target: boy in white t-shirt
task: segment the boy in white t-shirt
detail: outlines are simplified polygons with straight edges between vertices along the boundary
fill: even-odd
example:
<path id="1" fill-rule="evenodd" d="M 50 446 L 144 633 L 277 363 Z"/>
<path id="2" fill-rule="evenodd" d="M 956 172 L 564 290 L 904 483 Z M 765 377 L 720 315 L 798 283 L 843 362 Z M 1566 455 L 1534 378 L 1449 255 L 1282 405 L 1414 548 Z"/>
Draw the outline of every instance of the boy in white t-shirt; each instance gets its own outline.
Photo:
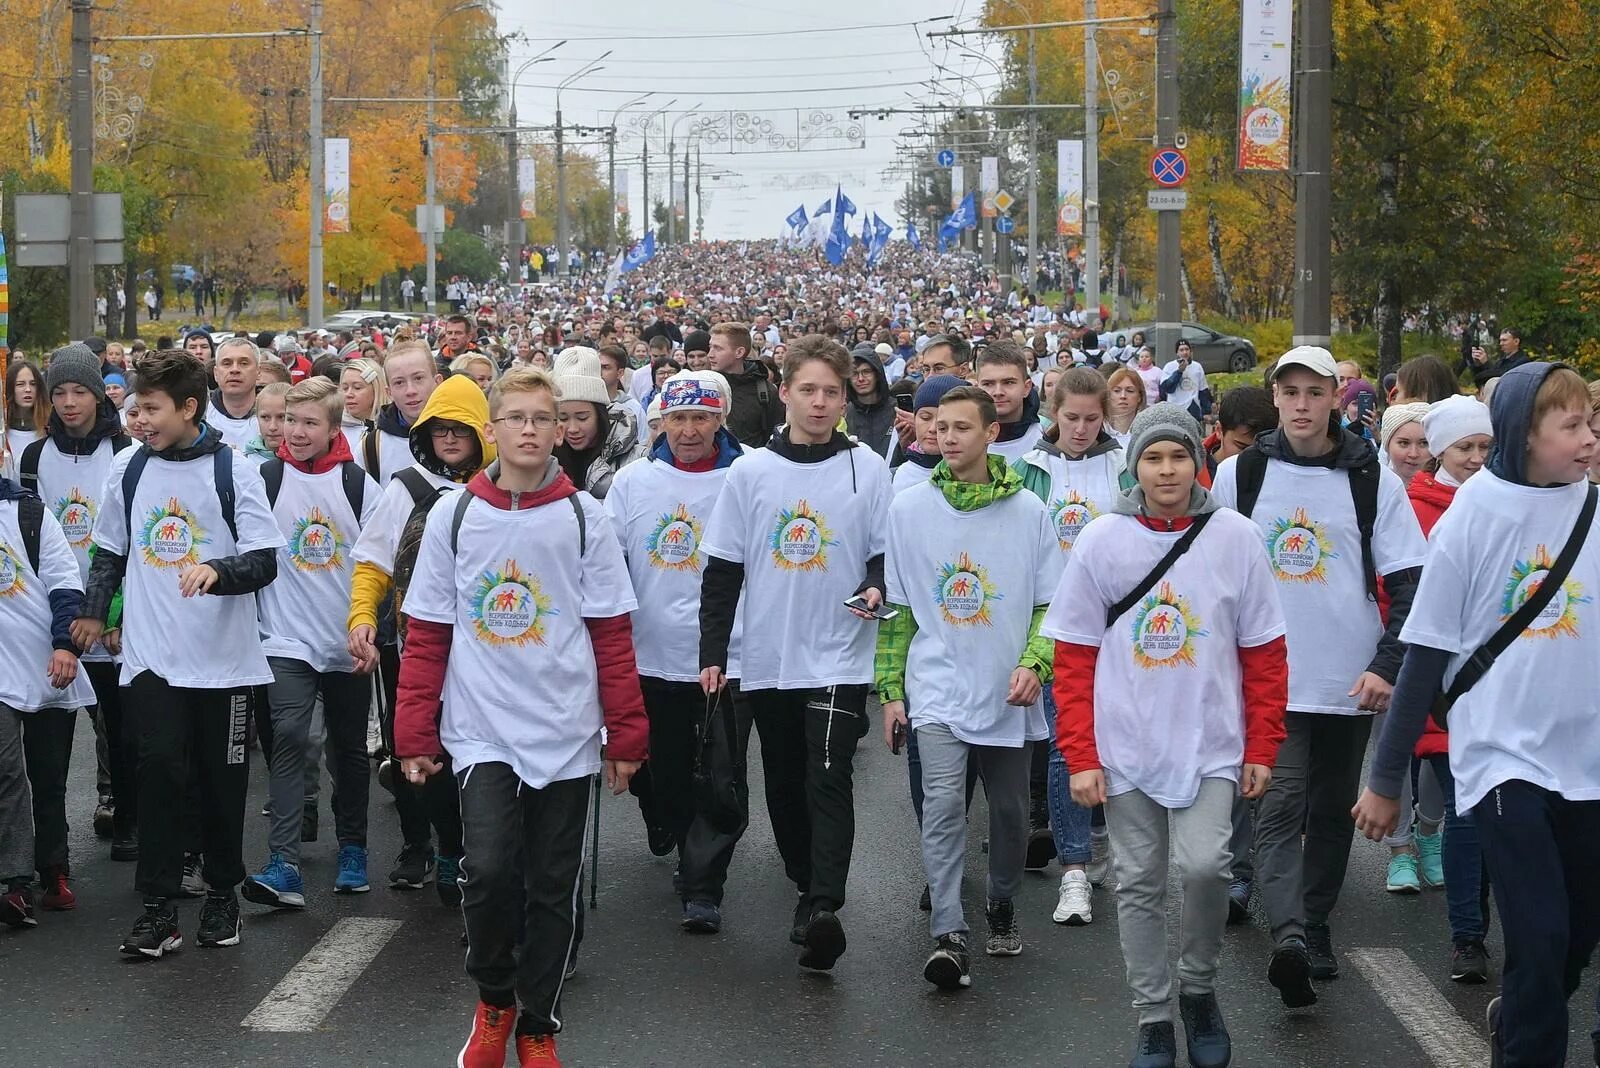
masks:
<path id="1" fill-rule="evenodd" d="M 447 754 L 459 783 L 464 841 L 461 888 L 468 943 L 466 966 L 480 993 L 472 1030 L 457 1062 L 465 1068 L 493 1068 L 503 1063 L 513 1020 L 520 1064 L 557 1064 L 553 1035 L 562 1028 L 560 996 L 577 917 L 581 872 L 596 773 L 603 769 L 614 794 L 621 794 L 647 754 L 648 725 L 638 682 L 629 615 L 636 605 L 620 546 L 601 504 L 574 488 L 550 453 L 561 438 L 556 387 L 543 372 L 525 367 L 505 374 L 491 389 L 489 430 L 500 459 L 432 508 L 402 612 L 409 621 L 402 657 L 394 748 L 409 783 L 444 773 Z"/>
<path id="2" fill-rule="evenodd" d="M 269 685 L 271 814 L 267 864 L 242 884 L 245 899 L 276 907 L 305 907 L 300 851 L 308 746 L 314 708 L 321 699 L 333 793 L 339 868 L 333 890 L 346 894 L 367 891 L 367 800 L 370 766 L 365 747 L 366 725 L 372 694 L 372 678 L 356 672 L 346 641 L 354 544 L 378 504 L 379 488 L 353 460 L 340 426 L 343 402 L 334 383 L 319 375 L 286 390 L 283 451 L 260 468 L 275 519 L 286 540 L 276 581 L 258 596 L 264 647 L 274 679 Z"/>
<path id="3" fill-rule="evenodd" d="M 1255 833 L 1255 884 L 1266 910 L 1275 944 L 1268 977 L 1288 1007 L 1310 1006 L 1318 997 L 1311 981 L 1338 977 L 1329 921 L 1344 880 L 1352 838 L 1349 798 L 1356 793 L 1373 714 L 1386 709 L 1403 651 L 1399 639 L 1428 547 L 1399 477 L 1379 465 L 1372 443 L 1340 427 L 1335 362 L 1326 349 L 1303 345 L 1283 354 L 1273 372 L 1272 387 L 1281 425 L 1219 466 L 1211 489 L 1219 504 L 1239 510 L 1257 523 L 1289 625 L 1290 688 L 1285 741 L 1278 751 L 1272 786 L 1258 803 Z M 1379 576 L 1392 600 L 1387 624 L 1380 616 L 1375 594 Z"/>
<path id="4" fill-rule="evenodd" d="M 890 491 L 889 469 L 878 455 L 839 432 L 851 359 L 840 343 L 810 334 L 787 347 L 781 393 L 788 421 L 774 432 L 766 447 L 748 454 L 732 467 L 707 528 L 700 619 L 701 683 L 708 695 L 724 687 L 729 643 L 741 590 L 746 592 L 746 610 L 762 623 L 744 632 L 739 665 L 761 743 L 769 812 L 786 873 L 800 891 L 789 940 L 802 947 L 801 967 L 829 970 L 846 947 L 845 933 L 836 913 L 843 905 L 854 834 L 853 755 L 867 728 L 866 698 L 872 678 L 873 610 L 882 600 L 884 539 Z M 844 607 L 844 600 L 861 595 L 866 609 Z"/>
<path id="5" fill-rule="evenodd" d="M 1173 1068 L 1176 1048 L 1166 930 L 1169 851 L 1176 857 L 1183 888 L 1178 1007 L 1185 1026 L 1188 1060 L 1196 1068 L 1224 1068 L 1231 1060 L 1231 1042 L 1214 994 L 1227 908 L 1233 799 L 1259 797 L 1266 790 L 1283 729 L 1288 677 L 1284 619 L 1254 524 L 1218 504 L 1195 480 L 1202 461 L 1199 427 L 1183 408 L 1163 402 L 1136 415 L 1129 440 L 1138 483 L 1078 536 L 1041 632 L 1056 639 L 1057 742 L 1071 774 L 1070 788 L 1079 806 L 1104 804 L 1115 860 L 1120 940 L 1140 1026 L 1133 1064 L 1139 1068 Z"/>
<path id="6" fill-rule="evenodd" d="M 1000 431 L 989 452 L 1004 457 L 1008 464 L 1018 460 L 1035 446 L 1042 435 L 1043 428 L 1038 417 L 1042 401 L 1030 378 L 1026 353 L 1021 345 L 1008 339 L 1000 339 L 986 346 L 976 357 L 974 368 L 975 383 L 989 393 L 994 400 L 999 417 Z"/>
<path id="7" fill-rule="evenodd" d="M 1600 689 L 1600 615 L 1594 596 L 1600 585 L 1600 524 L 1590 517 L 1577 558 L 1553 598 L 1448 710 L 1450 765 L 1460 811 L 1470 811 L 1478 830 L 1506 943 L 1501 995 L 1488 1006 L 1492 1065 L 1519 1068 L 1567 1064 L 1568 1001 L 1578 988 L 1600 935 L 1600 731 L 1596 728 L 1594 696 Z M 1452 688 L 1470 659 L 1541 586 L 1582 519 L 1586 499 L 1597 491 L 1585 481 L 1597 447 L 1582 377 L 1564 365 L 1530 362 L 1501 376 L 1490 404 L 1495 443 L 1488 465 L 1463 485 L 1431 534 L 1426 568 L 1402 636 L 1409 645 L 1366 788 L 1353 812 L 1359 829 L 1374 841 L 1394 831 L 1401 780 L 1436 697 Z M 1599 1030 L 1594 1038 L 1600 1064 Z"/>
<path id="8" fill-rule="evenodd" d="M 1027 714 L 1050 677 L 1051 647 L 1036 631 L 1060 571 L 1061 557 L 1042 502 L 1024 491 L 1020 476 L 988 450 L 999 428 L 993 399 L 977 386 L 949 390 L 938 405 L 937 430 L 943 460 L 927 482 L 900 493 L 890 509 L 885 570 L 886 604 L 900 614 L 880 624 L 876 657 L 877 688 L 882 697 L 885 741 L 896 753 L 907 730 L 915 728 L 921 765 L 923 859 L 929 884 L 934 951 L 924 966 L 924 978 L 945 990 L 970 986 L 970 958 L 960 897 L 966 847 L 966 782 L 969 762 L 980 765 L 989 809 L 989 871 L 986 901 L 989 956 L 1016 956 L 1023 948 L 1013 900 L 1020 887 L 1028 835 L 1029 760 Z"/>
<path id="9" fill-rule="evenodd" d="M 183 945 L 171 899 L 179 894 L 184 858 L 184 794 L 190 775 L 198 777 L 207 896 L 200 915 L 198 937 L 201 947 L 230 946 L 239 942 L 239 906 L 233 889 L 244 877 L 241 850 L 247 774 L 246 745 L 253 689 L 272 681 L 259 636 L 254 595 L 277 577 L 277 551 L 283 544 L 257 469 L 224 445 L 220 434 L 206 423 L 205 367 L 192 355 L 175 351 L 152 354 L 140 365 L 136 396 L 147 443 L 117 454 L 93 533 L 96 547 L 81 615 L 72 626 L 80 649 L 101 639 L 110 602 L 119 585 L 125 587 L 121 679 L 136 707 L 162 713 L 138 716 L 140 846 L 136 884 L 144 898 L 144 912 L 122 944 L 123 954 L 156 958 Z"/>
<path id="10" fill-rule="evenodd" d="M 82 605 L 82 583 L 77 562 L 60 524 L 37 497 L 8 480 L 0 479 L 0 922 L 13 927 L 35 926 L 32 876 L 38 870 L 45 887 L 45 907 L 60 910 L 74 906 L 59 896 L 66 886 L 66 773 L 77 709 L 94 703 L 94 689 L 79 671 L 78 650 L 68 630 Z"/>

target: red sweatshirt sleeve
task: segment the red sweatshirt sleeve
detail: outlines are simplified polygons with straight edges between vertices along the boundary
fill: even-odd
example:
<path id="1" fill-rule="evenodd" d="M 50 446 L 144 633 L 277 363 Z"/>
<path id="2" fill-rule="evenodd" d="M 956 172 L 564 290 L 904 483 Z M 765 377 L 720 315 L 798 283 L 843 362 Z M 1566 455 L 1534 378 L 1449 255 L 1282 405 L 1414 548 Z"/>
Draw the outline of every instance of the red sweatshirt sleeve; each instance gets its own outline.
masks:
<path id="1" fill-rule="evenodd" d="M 607 736 L 606 757 L 613 760 L 642 761 L 648 758 L 648 724 L 638 677 L 631 635 L 631 616 L 625 614 L 614 617 L 584 620 L 589 632 L 598 672 L 599 690 Z"/>
<path id="2" fill-rule="evenodd" d="M 1101 769 L 1095 740 L 1093 694 L 1098 647 L 1057 641 L 1054 662 L 1053 692 L 1057 708 L 1056 740 L 1070 774 Z"/>
<path id="3" fill-rule="evenodd" d="M 1287 700 L 1288 668 L 1286 639 L 1281 636 L 1263 645 L 1239 649 L 1243 683 L 1243 699 L 1245 714 L 1245 738 L 1244 763 L 1274 767 L 1278 748 L 1287 735 L 1284 722 Z"/>
<path id="4" fill-rule="evenodd" d="M 438 732 L 442 693 L 453 636 L 453 625 L 407 617 L 407 631 L 400 663 L 394 727 L 396 757 L 438 756 L 443 751 Z"/>

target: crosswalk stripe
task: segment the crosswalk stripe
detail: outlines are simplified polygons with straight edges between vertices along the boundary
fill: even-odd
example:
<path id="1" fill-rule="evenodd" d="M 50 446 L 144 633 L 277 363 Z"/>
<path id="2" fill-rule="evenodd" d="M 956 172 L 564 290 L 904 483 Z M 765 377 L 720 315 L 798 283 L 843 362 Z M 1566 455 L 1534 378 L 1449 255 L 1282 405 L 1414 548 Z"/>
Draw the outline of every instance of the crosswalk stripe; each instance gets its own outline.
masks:
<path id="1" fill-rule="evenodd" d="M 270 1032 L 308 1032 L 317 1028 L 401 926 L 401 920 L 373 918 L 343 918 L 322 938 L 240 1023 L 242 1028 Z"/>
<path id="2" fill-rule="evenodd" d="M 1394 1013 L 1405 1028 L 1438 1068 L 1480 1068 L 1489 1061 L 1488 1043 L 1438 992 L 1431 981 L 1417 968 L 1406 953 L 1396 948 L 1360 948 L 1347 955 Z"/>

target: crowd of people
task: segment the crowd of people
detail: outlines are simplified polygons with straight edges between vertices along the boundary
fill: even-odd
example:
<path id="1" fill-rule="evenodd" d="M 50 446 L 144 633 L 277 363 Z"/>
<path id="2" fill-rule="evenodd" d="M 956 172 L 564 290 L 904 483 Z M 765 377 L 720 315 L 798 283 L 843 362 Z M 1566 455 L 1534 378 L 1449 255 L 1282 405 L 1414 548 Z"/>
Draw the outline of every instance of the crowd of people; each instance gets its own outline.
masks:
<path id="1" fill-rule="evenodd" d="M 1515 330 L 1469 394 L 1446 362 L 1420 356 L 1378 387 L 1320 347 L 1278 353 L 1264 381 L 1214 394 L 1192 353 L 1099 329 L 1102 312 L 1007 299 L 970 258 L 895 250 L 871 276 L 764 243 L 670 249 L 607 292 L 595 271 L 544 287 L 475 286 L 473 306 L 399 329 L 222 337 L 198 328 L 148 349 L 91 338 L 7 367 L 0 551 L 0 921 L 18 928 L 75 905 L 65 806 L 77 709 L 91 709 L 99 747 L 95 825 L 144 898 L 120 952 L 155 960 L 185 945 L 177 901 L 199 898 L 198 945 L 238 945 L 242 905 L 305 908 L 304 846 L 319 840 L 318 762 L 329 767 L 338 895 L 367 893 L 370 778 L 392 794 L 404 844 L 384 884 L 434 891 L 465 923 L 466 968 L 479 996 L 460 1066 L 555 1065 L 563 983 L 579 966 L 584 852 L 597 789 L 636 796 L 651 853 L 672 857 L 683 930 L 712 936 L 723 928 L 727 876 L 750 818 L 746 752 L 755 729 L 771 828 L 796 900 L 787 939 L 803 968 L 826 971 L 845 953 L 856 748 L 875 735 L 905 762 L 919 832 L 931 942 L 922 976 L 943 991 L 972 985 L 978 946 L 962 904 L 970 806 L 981 785 L 987 816 L 982 955 L 1000 960 L 1023 953 L 1022 872 L 1060 866 L 1053 924 L 1090 925 L 1101 892 L 1114 903 L 1136 1020 L 1132 1068 L 1175 1065 L 1180 1023 L 1189 1064 L 1215 1068 L 1233 1058 L 1217 980 L 1226 925 L 1263 911 L 1273 942 L 1265 973 L 1287 1007 L 1311 1006 L 1340 969 L 1333 928 L 1355 831 L 1389 847 L 1388 891 L 1445 890 L 1452 981 L 1487 984 L 1490 888 L 1506 946 L 1488 1022 L 1496 1065 L 1565 1064 L 1569 1002 L 1600 934 L 1600 733 L 1592 729 L 1600 555 L 1595 526 L 1600 390 L 1563 365 L 1520 358 Z M 243 856 L 248 765 L 258 745 L 268 768 L 266 856 Z M 1165 925 L 1171 871 L 1183 895 L 1175 991 Z"/>

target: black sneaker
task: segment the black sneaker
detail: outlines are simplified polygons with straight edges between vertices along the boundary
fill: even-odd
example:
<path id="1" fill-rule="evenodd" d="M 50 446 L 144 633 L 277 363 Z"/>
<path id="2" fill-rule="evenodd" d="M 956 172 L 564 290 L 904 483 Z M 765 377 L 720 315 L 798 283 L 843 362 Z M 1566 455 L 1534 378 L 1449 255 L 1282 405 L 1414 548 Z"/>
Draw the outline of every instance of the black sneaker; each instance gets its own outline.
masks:
<path id="1" fill-rule="evenodd" d="M 1192 1068 L 1227 1068 L 1231 1061 L 1231 1040 L 1214 994 L 1192 995 L 1179 995 L 1179 1012 L 1185 1028 L 1188 1060 Z"/>
<path id="2" fill-rule="evenodd" d="M 1472 941 L 1455 945 L 1452 952 L 1450 979 L 1454 982 L 1472 985 L 1485 984 L 1489 977 L 1489 966 L 1487 950 L 1481 941 Z"/>
<path id="3" fill-rule="evenodd" d="M 398 854 L 395 868 L 388 875 L 390 887 L 400 889 L 422 889 L 434 871 L 434 852 L 431 842 L 407 843 Z"/>
<path id="4" fill-rule="evenodd" d="M 241 921 L 238 900 L 231 889 L 223 895 L 208 893 L 200 913 L 197 940 L 200 947 L 209 948 L 239 945 Z"/>
<path id="5" fill-rule="evenodd" d="M 919 910 L 926 912 L 931 912 L 931 889 L 929 885 L 925 884 L 919 900 Z"/>
<path id="6" fill-rule="evenodd" d="M 1305 940 L 1299 936 L 1292 935 L 1283 939 L 1275 948 L 1270 959 L 1268 975 L 1269 983 L 1278 990 L 1283 1004 L 1290 1008 L 1302 1008 L 1316 1003 L 1317 995 L 1311 983 L 1312 966 Z"/>
<path id="7" fill-rule="evenodd" d="M 1014 904 L 1011 900 L 986 902 L 986 917 L 989 929 L 989 934 L 985 944 L 985 953 L 990 956 L 1016 956 L 1021 954 L 1023 948 L 1019 925 L 1016 918 Z"/>
<path id="8" fill-rule="evenodd" d="M 1490 1056 L 1490 1068 L 1502 1068 L 1504 1053 L 1500 1034 L 1501 1008 L 1501 997 L 1497 996 L 1488 1003 L 1486 1010 L 1486 1018 Z"/>
<path id="9" fill-rule="evenodd" d="M 1325 923 L 1308 922 L 1305 927 L 1307 948 L 1310 958 L 1313 978 L 1320 981 L 1326 981 L 1339 978 L 1339 964 L 1332 948 L 1330 927 Z"/>
<path id="10" fill-rule="evenodd" d="M 307 800 L 303 807 L 301 833 L 300 838 L 301 842 L 316 842 L 318 838 L 318 807 L 315 800 Z"/>
<path id="11" fill-rule="evenodd" d="M 18 882 L 9 886 L 0 898 L 0 922 L 12 928 L 34 927 L 38 925 L 33 912 L 35 904 L 31 887 L 27 882 Z"/>
<path id="12" fill-rule="evenodd" d="M 793 923 L 789 937 L 789 941 L 793 944 L 801 946 L 805 945 L 806 939 L 806 934 L 811 915 L 805 892 L 800 892 L 794 912 Z"/>
<path id="13" fill-rule="evenodd" d="M 971 986 L 970 958 L 965 934 L 951 933 L 940 937 L 934 950 L 925 963 L 923 975 L 926 980 L 942 990 L 955 990 Z"/>
<path id="14" fill-rule="evenodd" d="M 93 826 L 96 836 L 102 839 L 110 839 L 113 834 L 115 815 L 115 807 L 112 797 L 101 795 L 93 815 Z"/>
<path id="15" fill-rule="evenodd" d="M 1025 870 L 1043 870 L 1057 855 L 1054 840 L 1048 826 L 1031 828 L 1027 842 L 1024 866 Z"/>
<path id="16" fill-rule="evenodd" d="M 137 861 L 139 856 L 139 844 L 137 832 L 132 829 L 124 833 L 118 833 L 113 836 L 110 852 L 111 860 L 118 862 L 126 862 Z"/>
<path id="17" fill-rule="evenodd" d="M 203 896 L 208 888 L 203 873 L 204 862 L 202 854 L 187 853 L 184 858 L 179 897 L 196 898 Z"/>
<path id="18" fill-rule="evenodd" d="M 683 906 L 683 912 L 680 926 L 685 932 L 705 934 L 713 934 L 720 931 L 721 919 L 719 906 L 708 901 L 686 901 Z"/>
<path id="19" fill-rule="evenodd" d="M 184 943 L 178 927 L 176 912 L 170 902 L 145 902 L 144 910 L 127 937 L 122 942 L 120 952 L 125 955 L 158 959 L 166 953 L 180 949 Z"/>
<path id="20" fill-rule="evenodd" d="M 1172 1021 L 1161 1021 L 1140 1025 L 1134 1055 L 1128 1068 L 1176 1068 L 1176 1046 L 1175 1029 Z"/>
<path id="21" fill-rule="evenodd" d="M 802 952 L 798 960 L 801 967 L 822 971 L 830 970 L 846 948 L 845 932 L 835 913 L 826 909 L 818 909 L 810 918 L 806 928 Z"/>
<path id="22" fill-rule="evenodd" d="M 1230 883 L 1228 890 L 1228 925 L 1242 924 L 1249 919 L 1249 907 L 1253 892 L 1252 880 L 1235 878 Z"/>

